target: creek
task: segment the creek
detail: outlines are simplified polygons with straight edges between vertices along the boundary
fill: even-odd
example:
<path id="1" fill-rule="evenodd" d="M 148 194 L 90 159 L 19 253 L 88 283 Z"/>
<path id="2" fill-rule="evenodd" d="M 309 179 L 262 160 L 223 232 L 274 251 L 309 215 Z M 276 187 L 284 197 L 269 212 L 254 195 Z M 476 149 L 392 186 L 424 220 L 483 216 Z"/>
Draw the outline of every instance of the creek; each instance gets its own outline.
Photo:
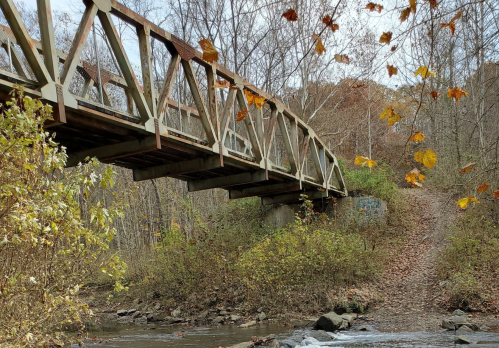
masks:
<path id="1" fill-rule="evenodd" d="M 179 348 L 195 347 L 210 348 L 224 347 L 250 340 L 252 336 L 264 337 L 274 333 L 281 341 L 290 337 L 297 337 L 302 338 L 300 344 L 292 348 L 348 347 L 419 348 L 438 348 L 460 346 L 454 344 L 455 333 L 449 331 L 435 332 L 399 332 L 393 333 L 373 331 L 346 331 L 332 335 L 331 340 L 326 342 L 319 342 L 312 338 L 303 339 L 310 330 L 292 330 L 288 327 L 275 323 L 270 323 L 242 329 L 232 325 L 224 325 L 220 327 L 197 327 L 193 328 L 178 326 L 173 327 L 151 326 L 146 327 L 130 326 L 102 326 L 99 331 L 89 332 L 89 338 L 85 340 L 85 347 L 96 347 Z M 479 343 L 470 346 L 475 347 L 499 347 L 499 327 L 493 332 L 478 332 L 468 336 Z M 79 347 L 73 344 L 72 348 Z"/>

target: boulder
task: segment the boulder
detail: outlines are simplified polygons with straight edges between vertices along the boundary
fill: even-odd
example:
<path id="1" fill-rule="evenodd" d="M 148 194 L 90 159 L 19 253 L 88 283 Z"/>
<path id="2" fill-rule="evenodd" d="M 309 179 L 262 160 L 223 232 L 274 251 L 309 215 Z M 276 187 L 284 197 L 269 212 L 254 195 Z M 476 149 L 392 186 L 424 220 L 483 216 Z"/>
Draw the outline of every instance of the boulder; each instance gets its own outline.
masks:
<path id="1" fill-rule="evenodd" d="M 128 315 L 130 315 L 136 312 L 138 310 L 135 308 L 131 309 L 128 310 Z"/>
<path id="2" fill-rule="evenodd" d="M 143 314 L 139 311 L 135 311 L 132 315 L 131 317 L 134 319 L 139 317 Z"/>
<path id="3" fill-rule="evenodd" d="M 222 323 L 224 322 L 225 318 L 222 316 L 217 316 L 214 320 L 213 318 L 213 323 L 217 324 Z"/>
<path id="4" fill-rule="evenodd" d="M 457 329 L 456 334 L 456 335 L 460 336 L 459 335 L 473 334 L 475 332 L 472 329 L 465 325 L 464 325 Z"/>
<path id="5" fill-rule="evenodd" d="M 316 339 L 312 337 L 307 337 L 301 342 L 301 346 L 316 346 L 320 344 L 320 342 Z"/>
<path id="6" fill-rule="evenodd" d="M 172 311 L 171 315 L 173 316 L 171 317 L 180 317 L 182 313 L 181 309 L 180 308 L 180 307 Z"/>
<path id="7" fill-rule="evenodd" d="M 227 348 L 250 348 L 254 347 L 254 344 L 251 342 L 242 342 L 235 345 L 230 346 Z"/>
<path id="8" fill-rule="evenodd" d="M 455 330 L 465 324 L 467 324 L 467 316 L 463 316 L 459 315 L 457 316 L 452 316 L 448 318 L 442 320 L 442 325 L 441 323 L 442 328 L 450 330 Z"/>
<path id="9" fill-rule="evenodd" d="M 250 321 L 246 323 L 240 325 L 239 327 L 242 328 L 246 328 L 257 325 L 257 321 L 253 320 L 254 321 Z"/>
<path id="10" fill-rule="evenodd" d="M 143 316 L 139 317 L 137 317 L 134 321 L 135 324 L 147 324 L 148 320 L 147 317 Z"/>
<path id="11" fill-rule="evenodd" d="M 124 316 L 126 316 L 128 314 L 128 310 L 122 309 L 117 311 L 117 315 L 121 317 Z"/>
<path id="12" fill-rule="evenodd" d="M 454 343 L 459 344 L 473 344 L 477 342 L 473 340 L 464 335 L 460 335 L 455 338 Z"/>
<path id="13" fill-rule="evenodd" d="M 198 319 L 204 320 L 205 319 L 206 319 L 209 313 L 209 312 L 210 311 L 206 310 L 202 312 L 198 315 Z"/>
<path id="14" fill-rule="evenodd" d="M 280 341 L 279 340 L 280 348 L 293 348 L 301 343 L 292 339 L 288 338 L 289 339 L 285 339 Z"/>
<path id="15" fill-rule="evenodd" d="M 339 329 L 339 328 L 343 323 L 343 319 L 339 315 L 334 312 L 330 312 L 320 317 L 314 325 L 314 329 L 317 330 L 323 330 L 327 331 L 332 332 Z"/>
<path id="16" fill-rule="evenodd" d="M 339 330 L 347 330 L 350 326 L 349 322 L 343 318 L 342 323 L 338 329 Z"/>
<path id="17" fill-rule="evenodd" d="M 230 320 L 235 322 L 241 320 L 242 318 L 242 316 L 236 315 L 231 315 L 230 318 Z"/>
<path id="18" fill-rule="evenodd" d="M 276 339 L 273 339 L 271 343 L 267 345 L 267 347 L 280 348 L 281 348 L 280 342 Z"/>
<path id="19" fill-rule="evenodd" d="M 262 313 L 259 313 L 257 317 L 259 321 L 263 321 L 263 320 L 267 319 L 267 317 L 265 313 L 264 312 L 260 312 Z"/>
<path id="20" fill-rule="evenodd" d="M 352 326 L 354 322 L 354 321 L 357 317 L 357 315 L 355 314 L 343 314 L 342 313 L 341 318 L 348 321 L 350 327 L 351 326 Z"/>
<path id="21" fill-rule="evenodd" d="M 182 322 L 183 320 L 182 318 L 170 317 L 165 317 L 164 321 L 166 322 L 164 323 L 168 325 Z"/>
<path id="22" fill-rule="evenodd" d="M 480 331 L 480 327 L 479 329 L 478 325 L 471 323 L 466 323 L 461 326 L 462 327 L 467 327 L 474 331 Z"/>
<path id="23" fill-rule="evenodd" d="M 219 315 L 224 316 L 230 315 L 230 312 L 226 311 L 227 310 L 223 310 L 219 312 Z"/>
<path id="24" fill-rule="evenodd" d="M 463 311 L 459 309 L 455 310 L 452 314 L 454 316 L 466 316 L 467 314 Z"/>
<path id="25" fill-rule="evenodd" d="M 352 327 L 352 330 L 355 331 L 373 331 L 373 328 L 371 326 L 367 325 L 359 325 L 361 326 L 356 326 Z"/>
<path id="26" fill-rule="evenodd" d="M 322 330 L 318 330 L 314 331 L 311 331 L 307 336 L 315 339 L 320 342 L 325 342 L 332 341 L 333 339 L 326 331 Z"/>

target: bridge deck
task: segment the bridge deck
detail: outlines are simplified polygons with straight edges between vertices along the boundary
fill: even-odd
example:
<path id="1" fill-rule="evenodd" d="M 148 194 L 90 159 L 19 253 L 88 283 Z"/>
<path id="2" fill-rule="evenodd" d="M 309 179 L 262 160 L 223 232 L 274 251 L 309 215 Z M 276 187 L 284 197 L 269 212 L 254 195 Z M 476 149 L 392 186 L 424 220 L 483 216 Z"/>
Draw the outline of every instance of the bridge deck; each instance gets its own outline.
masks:
<path id="1" fill-rule="evenodd" d="M 0 55 L 0 98 L 6 100 L 14 84 L 25 84 L 27 93 L 54 105 L 54 121 L 46 126 L 57 133 L 56 140 L 66 147 L 69 155 L 68 166 L 73 166 L 94 155 L 103 162 L 132 169 L 135 181 L 167 176 L 187 181 L 190 191 L 221 187 L 229 190 L 231 199 L 259 195 L 264 204 L 296 202 L 303 192 L 313 199 L 347 195 L 346 190 L 336 158 L 308 125 L 295 115 L 279 100 L 256 88 L 242 78 L 216 63 L 209 63 L 202 58 L 202 53 L 113 0 L 84 1 L 85 11 L 71 47 L 65 51 L 56 45 L 49 0 L 38 0 L 41 41 L 33 40 L 12 0 L 1 0 L 0 6 L 4 24 L 0 26 L 0 42 L 7 60 L 2 63 Z M 122 20 L 135 28 L 139 55 L 135 61 L 141 64 L 141 85 L 114 24 Z M 93 22 L 101 27 L 110 50 L 101 60 L 87 61 L 82 59 L 82 53 L 92 49 L 91 30 Z M 247 103 L 247 92 L 266 98 L 265 104 L 261 109 Z M 153 74 L 153 57 L 163 57 L 164 75 Z M 214 89 L 216 81 L 228 82 L 232 88 Z M 248 116 L 239 122 L 234 121 L 237 112 L 247 112 Z M 182 83 L 189 87 L 181 90 Z"/>

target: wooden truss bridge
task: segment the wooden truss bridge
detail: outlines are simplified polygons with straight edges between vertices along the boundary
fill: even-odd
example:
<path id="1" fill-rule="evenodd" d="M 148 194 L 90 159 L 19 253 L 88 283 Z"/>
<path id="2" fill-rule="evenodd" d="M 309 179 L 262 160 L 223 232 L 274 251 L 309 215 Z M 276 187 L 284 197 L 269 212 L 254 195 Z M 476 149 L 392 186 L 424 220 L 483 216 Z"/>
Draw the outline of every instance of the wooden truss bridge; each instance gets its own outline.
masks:
<path id="1" fill-rule="evenodd" d="M 0 7 L 0 99 L 5 100 L 15 84 L 25 84 L 27 94 L 54 105 L 54 121 L 45 126 L 56 133 L 56 140 L 66 147 L 69 155 L 67 166 L 73 166 L 93 155 L 103 162 L 132 169 L 134 180 L 145 180 L 167 176 L 187 181 L 189 191 L 222 188 L 229 190 L 231 199 L 260 195 L 264 204 L 298 202 L 302 193 L 314 200 L 347 194 L 337 159 L 311 128 L 276 98 L 257 88 L 219 64 L 206 62 L 197 50 L 114 0 L 83 0 L 81 7 L 82 17 L 72 41 L 63 46 L 60 39 L 56 39 L 50 0 L 37 0 L 38 28 L 29 28 L 12 0 L 0 0 Z M 248 104 L 244 91 L 265 97 L 265 105 L 260 109 Z M 126 45 L 116 24 L 124 24 L 129 31 Z M 235 122 L 235 113 L 247 109 L 249 115 L 240 122 Z M 217 81 L 228 81 L 232 87 L 224 89 L 213 88 Z"/>

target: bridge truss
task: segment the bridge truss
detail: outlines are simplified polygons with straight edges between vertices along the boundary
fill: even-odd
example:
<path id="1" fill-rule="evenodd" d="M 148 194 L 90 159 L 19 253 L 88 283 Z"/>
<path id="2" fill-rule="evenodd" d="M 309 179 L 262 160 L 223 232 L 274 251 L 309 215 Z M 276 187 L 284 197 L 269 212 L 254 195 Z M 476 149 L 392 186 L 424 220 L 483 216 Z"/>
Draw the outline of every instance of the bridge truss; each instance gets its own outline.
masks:
<path id="1" fill-rule="evenodd" d="M 301 193 L 313 200 L 347 194 L 337 159 L 311 128 L 276 98 L 257 88 L 219 64 L 206 62 L 197 50 L 114 0 L 83 0 L 83 14 L 70 49 L 61 48 L 55 38 L 50 0 L 37 0 L 39 27 L 39 38 L 34 38 L 12 0 L 1 0 L 0 37 L 0 98 L 6 100 L 14 84 L 25 84 L 27 94 L 52 104 L 54 109 L 54 121 L 45 126 L 57 134 L 56 140 L 66 147 L 69 155 L 67 166 L 73 166 L 93 155 L 103 162 L 131 169 L 136 181 L 168 176 L 187 181 L 189 191 L 217 188 L 227 189 L 232 199 L 260 195 L 263 204 L 289 203 L 299 201 Z M 247 103 L 246 90 L 267 100 L 261 109 Z M 123 24 L 132 29 L 132 38 L 124 45 L 116 24 Z M 229 81 L 230 89 L 213 89 L 217 81 Z M 248 109 L 248 116 L 239 122 L 235 122 L 235 113 Z M 98 58 L 97 45 L 108 50 L 104 57 Z M 92 29 L 94 24 L 100 26 L 100 42 Z"/>

